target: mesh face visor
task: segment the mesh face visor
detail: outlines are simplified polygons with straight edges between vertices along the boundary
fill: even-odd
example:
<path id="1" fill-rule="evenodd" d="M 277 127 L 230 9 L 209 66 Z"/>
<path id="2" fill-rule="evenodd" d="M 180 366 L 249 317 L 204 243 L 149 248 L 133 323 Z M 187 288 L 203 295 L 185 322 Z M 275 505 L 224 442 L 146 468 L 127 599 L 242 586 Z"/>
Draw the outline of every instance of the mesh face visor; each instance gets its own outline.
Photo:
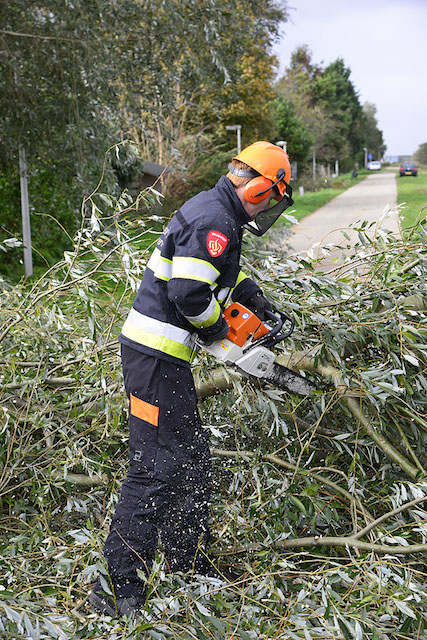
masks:
<path id="1" fill-rule="evenodd" d="M 285 194 L 277 204 L 257 214 L 254 219 L 244 225 L 244 228 L 257 236 L 262 236 L 276 221 L 285 210 L 294 204 L 292 197 L 292 188 L 286 182 L 286 190 Z"/>

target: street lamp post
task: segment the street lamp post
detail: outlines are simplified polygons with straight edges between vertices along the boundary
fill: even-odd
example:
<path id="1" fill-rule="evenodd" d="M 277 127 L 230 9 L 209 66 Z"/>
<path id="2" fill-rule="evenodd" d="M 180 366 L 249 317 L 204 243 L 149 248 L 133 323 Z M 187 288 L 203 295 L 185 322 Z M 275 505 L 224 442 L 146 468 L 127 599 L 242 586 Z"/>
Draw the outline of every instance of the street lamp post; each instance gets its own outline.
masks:
<path id="1" fill-rule="evenodd" d="M 276 145 L 282 147 L 285 153 L 287 153 L 287 142 L 282 140 L 275 142 Z"/>
<path id="2" fill-rule="evenodd" d="M 236 131 L 237 135 L 237 153 L 240 154 L 241 152 L 241 125 L 235 124 L 233 125 L 227 125 L 226 128 L 227 131 Z"/>
<path id="3" fill-rule="evenodd" d="M 366 169 L 367 165 L 367 153 L 368 149 L 365 147 L 363 148 L 364 152 L 364 166 Z"/>

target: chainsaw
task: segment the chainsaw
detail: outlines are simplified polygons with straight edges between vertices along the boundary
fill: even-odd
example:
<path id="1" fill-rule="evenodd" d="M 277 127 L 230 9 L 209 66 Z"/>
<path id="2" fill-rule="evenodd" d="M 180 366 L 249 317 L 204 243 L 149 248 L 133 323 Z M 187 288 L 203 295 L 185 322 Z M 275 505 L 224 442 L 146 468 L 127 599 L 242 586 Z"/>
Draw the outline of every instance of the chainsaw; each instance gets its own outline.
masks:
<path id="1" fill-rule="evenodd" d="M 290 336 L 294 328 L 294 320 L 281 311 L 265 311 L 266 322 L 262 322 L 254 313 L 239 303 L 233 303 L 224 310 L 224 317 L 229 327 L 229 331 L 226 337 L 209 345 L 201 345 L 208 352 L 225 365 L 236 367 L 249 376 L 253 376 L 268 382 L 277 388 L 299 395 L 308 395 L 315 390 L 315 386 L 308 380 L 299 374 L 275 362 L 276 357 L 271 349 L 278 343 Z"/>

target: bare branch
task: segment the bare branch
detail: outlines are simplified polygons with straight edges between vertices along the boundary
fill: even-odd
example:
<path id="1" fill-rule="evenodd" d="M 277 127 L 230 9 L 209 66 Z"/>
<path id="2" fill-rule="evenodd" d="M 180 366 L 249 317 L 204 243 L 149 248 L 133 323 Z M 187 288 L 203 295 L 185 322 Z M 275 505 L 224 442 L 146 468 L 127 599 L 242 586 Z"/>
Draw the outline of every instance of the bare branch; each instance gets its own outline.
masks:
<path id="1" fill-rule="evenodd" d="M 427 501 L 427 496 L 423 496 L 403 505 L 402 505 L 391 511 L 384 514 L 368 525 L 363 529 L 358 532 L 351 537 L 355 539 L 358 539 L 364 536 L 381 523 L 402 512 L 411 508 L 416 505 Z"/>
<path id="2" fill-rule="evenodd" d="M 272 454 L 261 455 L 261 459 L 271 462 L 294 473 L 305 476 L 311 477 L 334 490 L 338 494 L 346 498 L 350 503 L 354 503 L 365 516 L 372 520 L 372 518 L 363 505 L 358 497 L 353 495 L 336 483 L 321 475 L 308 469 L 302 469 Z M 253 458 L 258 454 L 250 451 L 243 451 L 225 450 L 214 448 L 211 453 L 218 456 L 238 459 Z"/>
<path id="3" fill-rule="evenodd" d="M 270 548 L 286 551 L 287 550 L 309 547 L 348 547 L 364 551 L 381 554 L 404 555 L 419 553 L 425 553 L 427 550 L 427 544 L 413 544 L 405 546 L 384 545 L 362 541 L 353 536 L 345 537 L 331 537 L 313 536 L 311 537 L 280 540 L 268 545 L 257 543 L 239 547 L 231 550 L 220 550 L 214 551 L 215 555 L 231 555 L 240 553 L 260 551 Z"/>

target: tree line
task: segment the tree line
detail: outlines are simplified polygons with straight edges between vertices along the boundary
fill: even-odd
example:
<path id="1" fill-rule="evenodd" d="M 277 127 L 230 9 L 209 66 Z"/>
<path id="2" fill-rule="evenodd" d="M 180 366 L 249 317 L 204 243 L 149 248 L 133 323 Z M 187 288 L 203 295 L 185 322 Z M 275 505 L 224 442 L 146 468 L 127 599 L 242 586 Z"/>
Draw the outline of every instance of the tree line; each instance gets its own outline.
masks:
<path id="1" fill-rule="evenodd" d="M 417 162 L 421 164 L 427 164 L 427 142 L 421 144 L 413 156 L 413 159 Z"/>
<path id="2" fill-rule="evenodd" d="M 55 217 L 70 234 L 74 231 L 81 195 L 96 183 L 106 149 L 122 140 L 133 140 L 134 146 L 122 146 L 119 155 L 106 165 L 111 184 L 123 187 L 141 167 L 141 158 L 171 167 L 164 186 L 175 204 L 210 184 L 223 172 L 235 141 L 234 134 L 226 130 L 228 124 L 241 124 L 243 145 L 256 139 L 285 140 L 291 160 L 299 162 L 299 172 L 309 163 L 311 150 L 325 164 L 338 160 L 343 168 L 350 168 L 363 159 L 363 146 L 379 157 L 385 148 L 372 104 L 361 105 L 344 60 L 338 59 L 324 68 L 312 62 L 308 46 L 297 49 L 282 77 L 277 79 L 278 60 L 273 54 L 273 45 L 280 37 L 280 27 L 288 19 L 288 4 L 282 0 L 250 1 L 232 0 L 226 4 L 213 0 L 122 0 L 102 3 L 60 0 L 13 0 L 0 5 L 0 163 L 1 239 L 20 234 L 18 156 L 20 144 L 25 147 L 31 179 L 30 196 L 33 212 Z M 45 215 L 34 218 L 33 227 L 41 266 L 60 256 L 70 239 L 54 221 Z M 11 263 L 13 253 L 4 256 L 4 264 Z"/>
<path id="3" fill-rule="evenodd" d="M 290 156 L 304 163 L 311 149 L 321 163 L 328 164 L 338 160 L 348 170 L 358 164 L 363 167 L 364 147 L 376 158 L 380 159 L 385 151 L 385 146 L 382 132 L 378 128 L 375 104 L 367 102 L 361 105 L 357 92 L 350 78 L 351 71 L 340 58 L 323 68 L 313 62 L 311 52 L 307 46 L 301 46 L 292 53 L 290 65 L 274 87 L 278 96 L 275 102 L 278 113 L 277 123 L 279 127 L 279 132 L 288 137 Z"/>

